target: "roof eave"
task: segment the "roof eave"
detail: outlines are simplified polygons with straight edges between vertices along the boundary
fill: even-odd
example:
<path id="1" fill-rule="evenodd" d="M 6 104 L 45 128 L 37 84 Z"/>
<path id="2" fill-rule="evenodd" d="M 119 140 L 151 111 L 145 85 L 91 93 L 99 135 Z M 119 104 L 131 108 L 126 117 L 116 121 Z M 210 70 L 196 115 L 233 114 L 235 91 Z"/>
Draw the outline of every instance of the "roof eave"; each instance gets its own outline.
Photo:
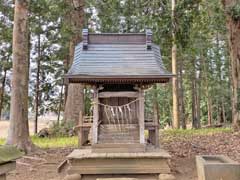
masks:
<path id="1" fill-rule="evenodd" d="M 65 82 L 70 83 L 85 83 L 89 84 L 104 83 L 149 83 L 165 83 L 169 82 L 174 75 L 170 74 L 167 74 L 163 75 L 142 75 L 120 76 L 108 76 L 90 75 L 65 75 Z"/>

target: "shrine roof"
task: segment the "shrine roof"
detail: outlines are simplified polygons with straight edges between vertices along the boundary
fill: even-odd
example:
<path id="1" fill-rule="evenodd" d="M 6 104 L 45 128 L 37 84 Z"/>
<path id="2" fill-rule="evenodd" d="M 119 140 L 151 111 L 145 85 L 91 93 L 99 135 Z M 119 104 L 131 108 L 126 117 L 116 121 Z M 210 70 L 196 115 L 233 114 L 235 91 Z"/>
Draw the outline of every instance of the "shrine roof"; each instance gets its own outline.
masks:
<path id="1" fill-rule="evenodd" d="M 93 34 L 89 33 L 85 38 L 83 34 L 83 41 L 78 44 L 75 49 L 73 64 L 65 77 L 70 83 L 100 83 L 107 82 L 111 83 L 140 82 L 150 83 L 161 82 L 168 82 L 173 75 L 165 69 L 162 60 L 159 46 L 148 41 L 145 33 L 131 34 L 115 34 L 111 33 L 105 34 Z"/>

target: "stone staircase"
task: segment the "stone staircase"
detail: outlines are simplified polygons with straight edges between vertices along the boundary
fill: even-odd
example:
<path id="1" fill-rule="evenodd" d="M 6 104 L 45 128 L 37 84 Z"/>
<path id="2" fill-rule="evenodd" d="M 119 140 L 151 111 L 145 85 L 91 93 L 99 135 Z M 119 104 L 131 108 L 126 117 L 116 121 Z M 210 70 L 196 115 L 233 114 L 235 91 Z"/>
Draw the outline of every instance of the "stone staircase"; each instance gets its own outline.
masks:
<path id="1" fill-rule="evenodd" d="M 92 145 L 92 152 L 99 153 L 130 153 L 135 152 L 133 153 L 140 152 L 144 152 L 145 150 L 145 144 L 140 144 L 139 135 L 139 125 L 137 124 L 100 124 L 99 127 L 98 143 Z"/>
<path id="2" fill-rule="evenodd" d="M 114 125 L 110 124 L 106 124 L 104 125 L 100 125 L 99 132 L 99 137 L 98 142 L 102 144 L 102 143 L 119 144 L 128 144 L 139 143 L 139 126 L 136 124 L 118 124 Z"/>

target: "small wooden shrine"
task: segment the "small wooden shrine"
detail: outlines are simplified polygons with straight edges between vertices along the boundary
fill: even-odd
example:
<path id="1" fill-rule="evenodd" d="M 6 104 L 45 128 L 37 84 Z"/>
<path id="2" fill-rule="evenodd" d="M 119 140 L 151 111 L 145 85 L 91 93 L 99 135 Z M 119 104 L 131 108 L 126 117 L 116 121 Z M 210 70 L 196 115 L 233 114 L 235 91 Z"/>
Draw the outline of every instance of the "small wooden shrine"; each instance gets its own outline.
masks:
<path id="1" fill-rule="evenodd" d="M 171 79 L 172 74 L 165 70 L 162 61 L 159 47 L 152 43 L 152 34 L 151 30 L 146 30 L 146 33 L 139 33 L 115 34 L 111 33 L 101 34 L 93 34 L 84 29 L 83 32 L 83 41 L 76 46 L 75 51 L 73 64 L 66 76 L 67 83 L 83 83 L 91 87 L 93 94 L 93 119 L 88 122 L 84 115 L 81 111 L 80 113 L 78 129 L 79 131 L 79 149 L 74 150 L 68 157 L 68 177 L 73 176 L 77 179 L 94 179 L 108 177 L 132 177 L 142 179 L 158 179 L 158 174 L 168 174 L 170 171 L 167 161 L 170 157 L 168 153 L 159 147 L 159 120 L 146 121 L 144 114 L 144 90 L 149 88 L 155 83 L 167 83 Z M 84 145 L 88 141 L 89 133 L 91 133 L 91 147 L 86 149 Z M 148 137 L 145 137 L 145 131 L 148 131 Z"/>

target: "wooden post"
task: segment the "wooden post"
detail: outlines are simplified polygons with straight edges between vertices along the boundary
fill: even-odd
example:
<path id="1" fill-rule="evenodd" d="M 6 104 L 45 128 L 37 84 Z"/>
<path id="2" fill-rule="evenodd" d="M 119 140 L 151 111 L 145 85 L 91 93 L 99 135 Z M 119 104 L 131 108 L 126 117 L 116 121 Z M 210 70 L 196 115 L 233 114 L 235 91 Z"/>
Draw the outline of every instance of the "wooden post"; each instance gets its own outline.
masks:
<path id="1" fill-rule="evenodd" d="M 83 140 L 83 127 L 82 129 L 83 121 L 83 115 L 81 110 L 80 109 L 79 116 L 79 120 L 78 124 L 80 128 L 79 127 L 78 134 L 78 146 L 79 148 L 83 146 L 84 141 Z"/>
<path id="2" fill-rule="evenodd" d="M 144 130 L 145 126 L 144 128 L 144 93 L 143 89 L 140 88 L 139 91 L 139 127 L 140 139 L 140 143 L 143 144 L 145 143 Z"/>
<path id="3" fill-rule="evenodd" d="M 93 119 L 92 134 L 92 144 L 97 144 L 98 138 L 98 129 L 99 113 L 98 97 L 98 91 L 96 87 L 94 87 L 94 97 L 93 101 L 94 99 L 93 114 Z"/>
<path id="4" fill-rule="evenodd" d="M 156 97 L 157 99 L 157 90 L 156 92 L 157 87 L 155 84 L 154 89 L 155 90 L 154 93 L 155 93 L 154 97 L 155 97 L 153 101 L 153 110 L 154 120 L 153 118 L 154 124 L 154 144 L 157 149 L 159 146 L 159 116 L 158 103 Z"/>
<path id="5" fill-rule="evenodd" d="M 155 126 L 155 147 L 158 148 L 160 147 L 159 140 L 159 126 Z"/>

